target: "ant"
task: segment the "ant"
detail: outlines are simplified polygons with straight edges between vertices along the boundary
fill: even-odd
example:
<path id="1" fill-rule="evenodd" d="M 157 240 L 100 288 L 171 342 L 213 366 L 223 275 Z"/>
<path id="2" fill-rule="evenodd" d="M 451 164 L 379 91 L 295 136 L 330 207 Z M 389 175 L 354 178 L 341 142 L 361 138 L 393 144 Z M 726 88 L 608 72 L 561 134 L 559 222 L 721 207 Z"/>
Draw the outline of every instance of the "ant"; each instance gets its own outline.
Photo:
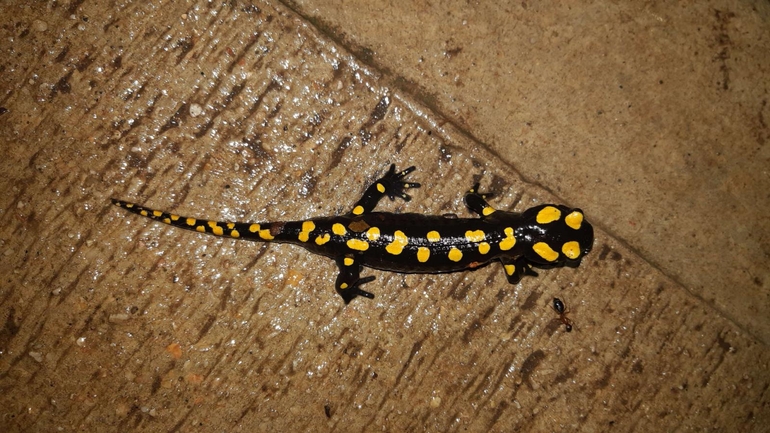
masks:
<path id="1" fill-rule="evenodd" d="M 565 326 L 566 332 L 571 332 L 573 327 L 573 323 L 567 316 L 569 310 L 559 298 L 554 298 L 552 307 L 559 315 L 559 319 Z"/>

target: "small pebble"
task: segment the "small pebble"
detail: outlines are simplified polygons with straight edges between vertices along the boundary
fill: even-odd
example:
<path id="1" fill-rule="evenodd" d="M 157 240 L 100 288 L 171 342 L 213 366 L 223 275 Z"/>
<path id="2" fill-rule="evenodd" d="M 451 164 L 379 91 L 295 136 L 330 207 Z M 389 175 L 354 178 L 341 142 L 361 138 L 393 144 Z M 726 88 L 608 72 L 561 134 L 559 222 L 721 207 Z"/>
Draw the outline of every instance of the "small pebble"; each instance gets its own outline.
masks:
<path id="1" fill-rule="evenodd" d="M 122 313 L 118 314 L 113 314 L 109 316 L 109 322 L 114 323 L 119 323 L 127 321 L 129 319 L 129 315 L 127 314 Z"/>
<path id="2" fill-rule="evenodd" d="M 37 19 L 33 21 L 32 26 L 33 29 L 39 32 L 44 32 L 48 29 L 48 25 L 46 22 L 39 19 Z"/>
<path id="3" fill-rule="evenodd" d="M 203 110 L 202 106 L 196 103 L 192 103 L 189 110 L 191 118 L 192 117 L 196 117 L 202 114 Z"/>

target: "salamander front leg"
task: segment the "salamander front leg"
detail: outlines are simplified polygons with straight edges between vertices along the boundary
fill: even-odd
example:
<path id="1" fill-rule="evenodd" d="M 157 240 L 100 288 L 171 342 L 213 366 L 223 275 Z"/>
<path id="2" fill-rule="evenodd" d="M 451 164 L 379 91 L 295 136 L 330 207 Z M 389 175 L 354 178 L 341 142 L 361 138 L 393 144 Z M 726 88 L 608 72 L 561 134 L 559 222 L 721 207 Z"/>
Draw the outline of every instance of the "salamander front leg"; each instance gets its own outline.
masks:
<path id="1" fill-rule="evenodd" d="M 419 188 L 421 185 L 415 182 L 406 182 L 403 180 L 407 175 L 415 170 L 414 165 L 397 173 L 393 163 L 386 174 L 369 186 L 352 210 L 352 215 L 360 215 L 371 212 L 376 206 L 382 197 L 386 195 L 393 201 L 397 196 L 406 201 L 410 201 L 411 197 L 404 191 L 411 188 Z"/>
<path id="2" fill-rule="evenodd" d="M 524 276 L 538 276 L 538 273 L 534 271 L 528 262 L 524 257 L 520 257 L 513 259 L 504 257 L 500 259 L 503 264 L 504 270 L 509 283 L 514 284 L 519 283 Z"/>
<path id="3" fill-rule="evenodd" d="M 486 199 L 492 197 L 494 193 L 482 193 L 478 192 L 480 184 L 476 183 L 466 194 L 464 198 L 467 207 L 475 213 L 483 217 L 486 217 L 492 214 L 496 211 L 493 207 L 489 205 Z"/>
<path id="4" fill-rule="evenodd" d="M 357 296 L 361 296 L 370 299 L 374 299 L 374 294 L 360 289 L 361 285 L 375 280 L 375 276 L 360 278 L 361 265 L 356 262 L 354 255 L 350 254 L 339 258 L 336 261 L 339 269 L 339 273 L 336 280 L 335 287 L 337 292 L 343 299 L 346 305 Z"/>

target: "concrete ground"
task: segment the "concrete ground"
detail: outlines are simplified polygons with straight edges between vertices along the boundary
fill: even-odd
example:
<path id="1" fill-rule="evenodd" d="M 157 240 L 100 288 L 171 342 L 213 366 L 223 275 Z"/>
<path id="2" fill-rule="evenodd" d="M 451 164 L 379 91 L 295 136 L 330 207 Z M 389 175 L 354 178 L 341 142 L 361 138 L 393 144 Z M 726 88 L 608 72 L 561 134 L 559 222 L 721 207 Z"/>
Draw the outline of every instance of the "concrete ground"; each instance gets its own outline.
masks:
<path id="1" fill-rule="evenodd" d="M 6 222 L 0 230 L 0 431 L 611 431 L 764 431 L 770 420 L 770 271 L 768 77 L 770 69 L 770 6 L 765 2 L 708 1 L 686 6 L 655 3 L 511 4 L 507 6 L 461 2 L 344 3 L 318 0 L 285 2 L 146 2 L 104 5 L 77 2 L 3 6 L 0 46 L 0 212 Z M 419 168 L 411 177 L 423 184 L 410 202 L 382 203 L 388 211 L 466 214 L 461 195 L 476 180 L 495 192 L 497 208 L 522 210 L 536 203 L 555 202 L 583 208 L 596 230 L 595 248 L 580 268 L 547 270 L 512 287 L 498 265 L 452 275 L 405 275 L 367 270 L 376 299 L 343 304 L 333 290 L 335 265 L 295 247 L 224 240 L 161 226 L 110 206 L 112 196 L 187 215 L 226 220 L 282 220 L 347 212 L 365 186 L 391 163 Z M 555 295 L 566 301 L 576 330 L 567 334 L 549 304 Z"/>

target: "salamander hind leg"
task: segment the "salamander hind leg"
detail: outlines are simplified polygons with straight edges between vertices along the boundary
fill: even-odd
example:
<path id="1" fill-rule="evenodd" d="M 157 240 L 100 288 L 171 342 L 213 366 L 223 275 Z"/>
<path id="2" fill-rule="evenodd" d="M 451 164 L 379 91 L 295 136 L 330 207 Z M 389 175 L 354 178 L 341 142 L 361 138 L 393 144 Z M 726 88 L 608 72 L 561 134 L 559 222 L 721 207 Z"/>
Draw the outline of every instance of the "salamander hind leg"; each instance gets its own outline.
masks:
<path id="1" fill-rule="evenodd" d="M 492 193 L 483 193 L 479 192 L 480 183 L 476 183 L 466 194 L 464 198 L 467 207 L 475 213 L 480 215 L 482 218 L 492 215 L 496 210 L 485 200 L 495 195 Z"/>
<path id="2" fill-rule="evenodd" d="M 374 294 L 363 290 L 359 287 L 363 284 L 373 281 L 376 277 L 372 276 L 360 278 L 361 265 L 355 259 L 355 255 L 349 254 L 336 259 L 339 271 L 336 281 L 335 286 L 337 292 L 343 299 L 346 305 L 355 298 L 361 296 L 370 299 L 374 299 Z"/>
<path id="3" fill-rule="evenodd" d="M 419 188 L 421 185 L 415 182 L 405 182 L 404 179 L 407 175 L 415 170 L 414 165 L 397 173 L 393 163 L 386 174 L 368 187 L 361 198 L 355 205 L 352 211 L 352 215 L 360 215 L 371 212 L 376 206 L 382 197 L 387 195 L 392 201 L 397 196 L 406 201 L 410 201 L 411 197 L 404 191 L 411 188 Z"/>
<path id="4" fill-rule="evenodd" d="M 518 284 L 524 276 L 538 276 L 538 273 L 534 271 L 528 261 L 524 257 L 520 257 L 513 259 L 504 257 L 500 259 L 503 265 L 505 273 L 510 284 Z"/>

